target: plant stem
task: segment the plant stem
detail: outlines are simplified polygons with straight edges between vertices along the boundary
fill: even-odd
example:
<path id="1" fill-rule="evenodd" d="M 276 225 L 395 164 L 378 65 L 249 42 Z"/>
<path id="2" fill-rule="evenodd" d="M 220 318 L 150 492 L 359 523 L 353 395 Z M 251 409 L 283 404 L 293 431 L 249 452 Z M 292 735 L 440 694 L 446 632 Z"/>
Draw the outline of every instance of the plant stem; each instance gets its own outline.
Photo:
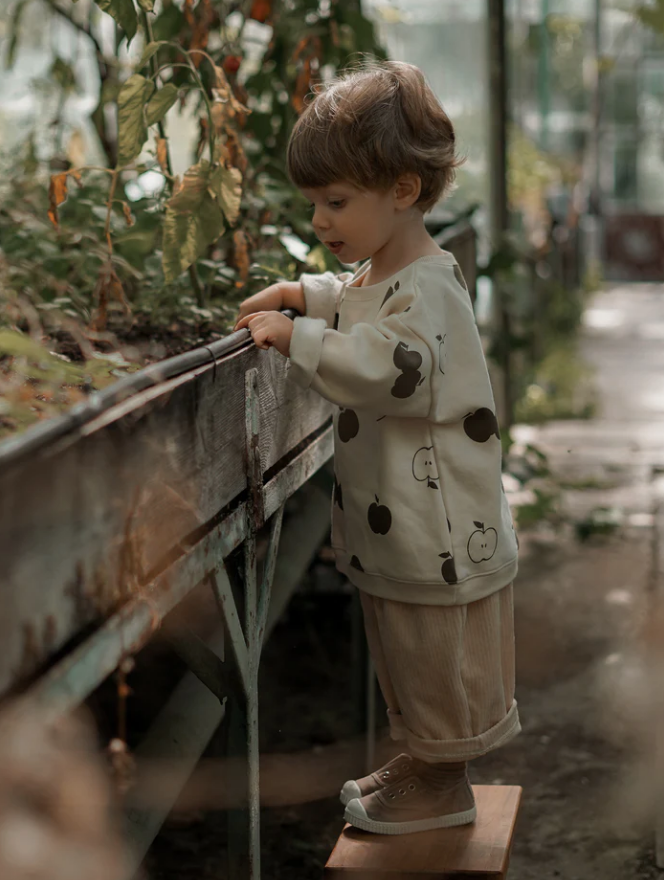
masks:
<path id="1" fill-rule="evenodd" d="M 212 115 L 212 107 L 201 78 L 196 67 L 191 58 L 192 54 L 201 54 L 207 59 L 215 72 L 217 67 L 210 55 L 206 51 L 196 49 L 188 51 L 178 44 L 170 41 L 164 41 L 164 45 L 169 45 L 174 47 L 186 57 L 187 61 L 205 102 L 207 111 L 209 128 L 209 140 L 210 166 L 214 165 L 215 159 L 214 153 L 215 139 L 215 134 Z"/>
<path id="2" fill-rule="evenodd" d="M 116 169 L 112 173 L 111 187 L 107 204 L 108 208 L 104 231 L 108 246 L 109 252 L 109 259 L 111 259 L 113 255 L 113 247 L 110 232 L 111 215 L 115 192 L 118 180 L 119 173 Z"/>
<path id="3" fill-rule="evenodd" d="M 206 304 L 205 293 L 198 277 L 196 267 L 193 263 L 188 270 L 191 283 L 199 308 L 205 308 Z M 203 87 L 202 82 L 198 76 L 190 57 L 185 50 L 189 64 L 185 65 L 167 65 L 189 67 L 193 72 L 202 92 L 207 104 L 209 122 L 212 136 L 212 123 L 211 108 Z M 143 23 L 150 42 L 154 42 L 152 27 L 147 12 L 142 11 Z M 150 64 L 152 72 L 152 77 L 155 81 L 160 72 L 158 61 L 158 49 L 150 60 Z M 173 175 L 169 149 L 167 144 L 167 168 L 171 177 L 168 183 L 171 193 L 173 185 Z M 166 139 L 165 126 L 162 119 L 157 125 L 161 139 Z M 184 51 L 178 44 L 169 44 L 176 45 L 180 51 Z M 211 165 L 213 162 L 213 153 L 211 149 Z"/>
<path id="4" fill-rule="evenodd" d="M 206 304 L 205 294 L 200 282 L 197 272 L 195 264 L 189 266 L 189 275 L 196 298 L 198 306 L 201 308 L 205 308 Z"/>
<path id="5" fill-rule="evenodd" d="M 148 42 L 155 42 L 151 23 L 147 11 L 143 10 L 141 12 L 144 27 L 148 38 Z M 167 171 L 171 178 L 166 181 L 170 191 L 172 192 L 173 182 L 173 173 L 169 147 L 167 141 L 166 152 L 166 159 Z M 158 49 L 150 60 L 150 65 L 152 72 L 152 76 L 155 80 L 159 73 L 158 57 Z M 158 122 L 158 129 L 160 138 L 166 140 L 166 133 L 163 119 Z"/>

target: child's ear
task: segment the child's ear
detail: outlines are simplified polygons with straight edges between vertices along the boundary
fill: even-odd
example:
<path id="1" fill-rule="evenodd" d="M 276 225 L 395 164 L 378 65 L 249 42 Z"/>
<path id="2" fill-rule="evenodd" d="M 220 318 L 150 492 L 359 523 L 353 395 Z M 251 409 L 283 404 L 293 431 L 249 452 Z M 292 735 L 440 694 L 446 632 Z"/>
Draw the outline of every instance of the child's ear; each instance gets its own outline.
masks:
<path id="1" fill-rule="evenodd" d="M 403 175 L 399 178 L 395 187 L 395 201 L 398 208 L 403 209 L 411 207 L 418 200 L 421 190 L 421 180 L 419 175 L 410 172 Z"/>

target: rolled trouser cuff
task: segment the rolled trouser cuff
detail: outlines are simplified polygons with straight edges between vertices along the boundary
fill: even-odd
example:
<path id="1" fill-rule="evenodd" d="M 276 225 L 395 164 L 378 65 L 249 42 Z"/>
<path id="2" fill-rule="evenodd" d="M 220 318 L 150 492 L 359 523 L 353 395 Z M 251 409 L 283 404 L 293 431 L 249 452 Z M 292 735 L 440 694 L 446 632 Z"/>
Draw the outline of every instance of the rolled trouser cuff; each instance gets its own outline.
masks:
<path id="1" fill-rule="evenodd" d="M 516 699 L 503 719 L 488 730 L 472 738 L 453 740 L 429 740 L 418 737 L 406 728 L 402 719 L 401 723 L 405 731 L 405 737 L 410 754 L 428 763 L 432 763 L 448 761 L 453 762 L 471 760 L 497 748 L 505 744 L 518 734 L 521 730 Z M 392 719 L 390 723 L 392 729 Z"/>

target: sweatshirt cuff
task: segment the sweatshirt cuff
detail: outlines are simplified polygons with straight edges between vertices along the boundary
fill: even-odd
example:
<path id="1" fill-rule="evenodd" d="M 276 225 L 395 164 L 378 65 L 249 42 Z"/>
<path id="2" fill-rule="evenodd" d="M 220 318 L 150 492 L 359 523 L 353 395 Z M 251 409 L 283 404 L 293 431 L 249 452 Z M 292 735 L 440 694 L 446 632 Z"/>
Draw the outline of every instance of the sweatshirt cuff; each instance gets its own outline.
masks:
<path id="1" fill-rule="evenodd" d="M 289 377 L 298 385 L 305 389 L 309 388 L 316 372 L 321 358 L 323 339 L 327 326 L 324 318 L 296 317 L 290 343 L 290 364 Z"/>
<path id="2" fill-rule="evenodd" d="M 330 271 L 322 274 L 312 274 L 306 273 L 301 275 L 299 280 L 303 288 L 305 304 L 305 313 L 307 317 L 325 319 L 327 327 L 332 327 L 336 311 L 336 300 L 335 277 Z"/>

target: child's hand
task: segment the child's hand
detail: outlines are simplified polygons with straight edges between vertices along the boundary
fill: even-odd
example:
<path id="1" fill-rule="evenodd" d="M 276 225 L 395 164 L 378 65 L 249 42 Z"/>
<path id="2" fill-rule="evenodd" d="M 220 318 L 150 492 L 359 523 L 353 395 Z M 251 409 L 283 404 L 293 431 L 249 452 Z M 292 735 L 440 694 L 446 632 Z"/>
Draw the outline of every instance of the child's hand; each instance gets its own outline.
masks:
<path id="1" fill-rule="evenodd" d="M 240 329 L 240 321 L 246 316 L 260 312 L 273 310 L 280 311 L 283 307 L 283 288 L 280 283 L 276 283 L 248 298 L 241 303 L 238 314 L 236 323 L 234 330 Z"/>
<path id="2" fill-rule="evenodd" d="M 247 327 L 250 331 L 254 342 L 259 348 L 266 349 L 273 345 L 284 357 L 289 357 L 290 351 L 290 343 L 294 325 L 293 321 L 289 318 L 277 311 L 264 311 L 253 314 L 249 314 L 239 320 L 235 328 L 237 330 Z"/>

